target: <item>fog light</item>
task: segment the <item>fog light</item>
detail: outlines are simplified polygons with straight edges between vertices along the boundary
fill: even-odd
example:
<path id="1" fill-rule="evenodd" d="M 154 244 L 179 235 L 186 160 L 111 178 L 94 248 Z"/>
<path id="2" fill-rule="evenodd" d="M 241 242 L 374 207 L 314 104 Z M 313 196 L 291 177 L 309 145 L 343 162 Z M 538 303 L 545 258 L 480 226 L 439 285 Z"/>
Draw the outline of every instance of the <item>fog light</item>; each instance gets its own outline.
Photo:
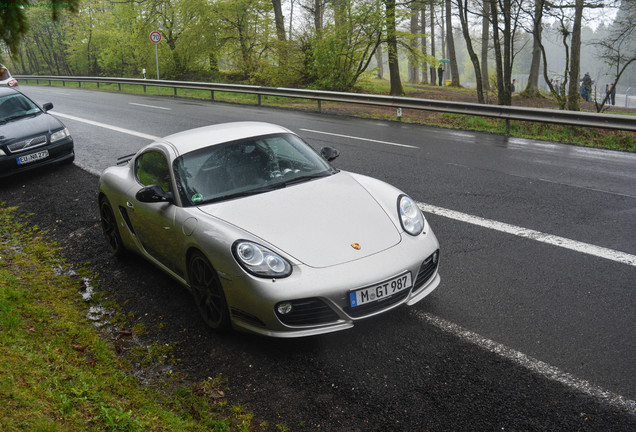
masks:
<path id="1" fill-rule="evenodd" d="M 277 308 L 278 313 L 282 315 L 285 315 L 291 312 L 292 310 L 292 304 L 288 302 L 283 302 L 278 305 Z"/>
<path id="2" fill-rule="evenodd" d="M 439 257 L 439 251 L 436 251 L 433 255 L 433 263 L 436 264 L 437 264 Z"/>

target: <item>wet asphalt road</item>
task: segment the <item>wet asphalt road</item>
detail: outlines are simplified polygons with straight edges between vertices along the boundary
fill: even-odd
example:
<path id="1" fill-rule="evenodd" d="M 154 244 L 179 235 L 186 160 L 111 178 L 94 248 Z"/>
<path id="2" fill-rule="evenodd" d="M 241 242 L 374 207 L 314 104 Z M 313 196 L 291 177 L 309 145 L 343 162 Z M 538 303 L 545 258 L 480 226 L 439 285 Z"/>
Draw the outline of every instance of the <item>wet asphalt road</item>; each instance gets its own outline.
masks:
<path id="1" fill-rule="evenodd" d="M 585 394 L 585 383 L 628 401 L 636 397 L 636 333 L 634 327 L 636 267 L 599 257 L 586 250 L 570 250 L 429 213 L 428 217 L 442 245 L 442 284 L 429 298 L 410 309 L 404 307 L 377 320 L 363 322 L 351 331 L 298 341 L 271 341 L 244 335 L 223 338 L 209 333 L 188 313 L 190 298 L 142 262 L 125 265 L 122 271 L 141 272 L 140 282 L 152 275 L 155 288 L 149 291 L 146 283 L 130 284 L 120 293 L 155 317 L 170 316 L 178 339 L 184 368 L 197 380 L 218 372 L 228 376 L 235 395 L 258 407 L 257 414 L 297 428 L 335 430 L 470 430 L 498 429 L 529 430 L 628 430 L 635 426 L 634 413 L 624 414 L 625 404 L 613 405 Z M 337 167 L 378 177 L 401 188 L 420 202 L 597 246 L 631 255 L 636 254 L 636 156 L 497 136 L 260 108 L 101 93 L 89 91 L 22 86 L 22 90 L 40 103 L 51 101 L 75 138 L 78 164 L 97 174 L 118 156 L 134 152 L 149 139 L 62 116 L 68 115 L 151 135 L 162 136 L 192 127 L 232 120 L 265 120 L 289 127 L 315 146 L 332 145 L 342 150 Z M 474 335 L 541 362 L 528 365 L 475 344 Z M 53 170 L 53 177 L 76 176 L 88 201 L 97 178 L 75 168 Z M 541 368 L 551 366 L 571 377 L 565 385 L 548 378 Z M 458 336 L 449 323 L 470 331 L 470 337 Z M 118 271 L 117 264 L 103 258 L 95 260 Z M 440 326 L 431 325 L 431 317 L 442 319 Z M 94 216 L 86 215 L 75 223 L 86 223 Z M 417 148 L 397 147 L 386 143 L 408 144 Z M 539 373 L 528 370 L 539 363 Z M 76 203 L 82 214 L 83 198 Z M 383 142 L 360 141 L 359 137 Z"/>

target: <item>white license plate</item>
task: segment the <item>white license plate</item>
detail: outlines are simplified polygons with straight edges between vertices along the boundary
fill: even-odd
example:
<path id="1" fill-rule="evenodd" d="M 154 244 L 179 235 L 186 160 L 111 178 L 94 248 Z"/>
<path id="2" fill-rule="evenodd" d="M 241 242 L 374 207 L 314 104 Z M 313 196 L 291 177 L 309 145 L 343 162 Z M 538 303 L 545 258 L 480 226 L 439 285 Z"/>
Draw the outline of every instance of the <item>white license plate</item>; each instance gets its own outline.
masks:
<path id="1" fill-rule="evenodd" d="M 395 294 L 412 287 L 412 282 L 411 273 L 408 272 L 391 279 L 365 288 L 350 292 L 350 306 L 353 308 L 366 304 L 387 299 Z"/>
<path id="2" fill-rule="evenodd" d="M 44 150 L 35 153 L 23 156 L 17 158 L 17 164 L 20 165 L 26 164 L 39 160 L 47 158 L 49 154 L 48 150 Z"/>

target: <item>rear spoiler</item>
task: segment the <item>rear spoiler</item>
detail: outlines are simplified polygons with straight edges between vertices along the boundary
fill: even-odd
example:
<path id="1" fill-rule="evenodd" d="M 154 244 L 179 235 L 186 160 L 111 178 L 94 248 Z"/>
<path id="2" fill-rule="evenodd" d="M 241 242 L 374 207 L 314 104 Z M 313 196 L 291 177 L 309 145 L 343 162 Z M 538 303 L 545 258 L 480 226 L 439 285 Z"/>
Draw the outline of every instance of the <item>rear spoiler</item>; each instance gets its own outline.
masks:
<path id="1" fill-rule="evenodd" d="M 129 162 L 135 155 L 135 153 L 127 155 L 118 158 L 117 161 L 117 165 L 123 165 Z"/>

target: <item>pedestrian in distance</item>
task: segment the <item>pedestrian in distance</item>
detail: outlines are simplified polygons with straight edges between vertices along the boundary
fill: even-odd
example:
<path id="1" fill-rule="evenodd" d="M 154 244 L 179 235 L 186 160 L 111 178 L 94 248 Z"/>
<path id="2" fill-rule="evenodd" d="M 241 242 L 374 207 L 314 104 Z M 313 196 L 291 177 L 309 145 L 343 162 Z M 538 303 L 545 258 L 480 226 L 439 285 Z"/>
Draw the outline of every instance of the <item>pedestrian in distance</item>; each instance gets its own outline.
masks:
<path id="1" fill-rule="evenodd" d="M 511 93 L 514 93 L 516 90 L 516 79 L 513 79 L 511 86 Z"/>
<path id="2" fill-rule="evenodd" d="M 615 105 L 616 90 L 615 85 L 612 84 L 611 87 L 610 91 L 610 95 L 611 105 Z"/>
<path id="3" fill-rule="evenodd" d="M 438 74 L 439 86 L 443 86 L 444 69 L 442 65 L 440 64 L 437 70 Z"/>
<path id="4" fill-rule="evenodd" d="M 589 76 L 589 72 L 586 72 L 581 82 L 581 94 L 582 98 L 586 101 L 590 101 L 591 95 L 592 86 L 593 82 L 590 75 Z"/>

